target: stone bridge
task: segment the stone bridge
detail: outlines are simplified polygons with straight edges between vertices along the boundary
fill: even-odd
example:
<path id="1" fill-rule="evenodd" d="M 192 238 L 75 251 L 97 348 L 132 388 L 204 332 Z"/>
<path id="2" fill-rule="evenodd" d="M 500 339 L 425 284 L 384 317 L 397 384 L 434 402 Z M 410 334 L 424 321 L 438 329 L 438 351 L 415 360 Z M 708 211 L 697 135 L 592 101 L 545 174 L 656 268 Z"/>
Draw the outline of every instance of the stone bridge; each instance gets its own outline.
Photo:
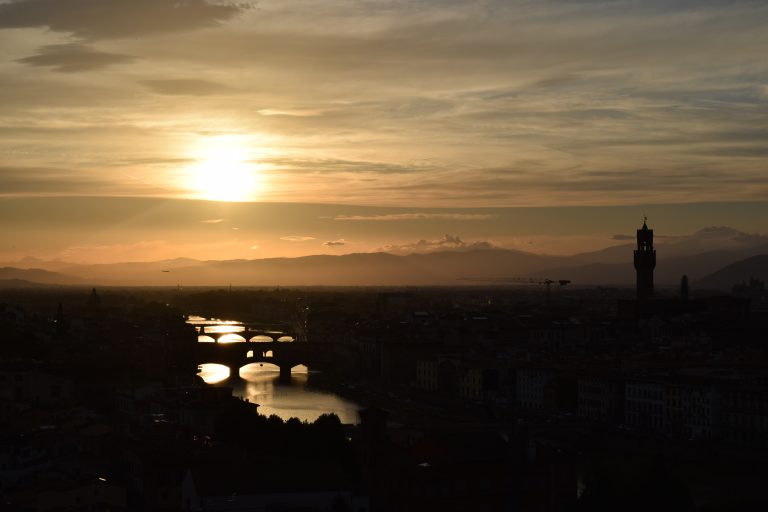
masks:
<path id="1" fill-rule="evenodd" d="M 215 324 L 201 323 L 195 325 L 198 335 L 210 337 L 214 342 L 197 341 L 195 349 L 196 364 L 212 363 L 227 366 L 230 371 L 230 380 L 239 379 L 239 369 L 246 365 L 256 363 L 269 363 L 279 367 L 281 381 L 290 381 L 291 369 L 298 365 L 305 365 L 309 367 L 325 367 L 333 362 L 333 343 L 310 343 L 304 340 L 298 340 L 281 325 L 256 324 L 250 323 Z"/>
<path id="2" fill-rule="evenodd" d="M 295 339 L 284 331 L 269 329 L 261 329 L 242 324 L 228 324 L 226 325 L 200 325 L 196 327 L 199 336 L 206 336 L 211 338 L 217 343 L 225 336 L 233 335 L 238 336 L 247 342 L 256 337 L 260 337 L 260 341 L 276 341 L 282 338 L 288 338 L 292 341 Z M 242 331 L 234 332 L 212 332 L 216 329 L 223 329 L 243 329 Z"/>

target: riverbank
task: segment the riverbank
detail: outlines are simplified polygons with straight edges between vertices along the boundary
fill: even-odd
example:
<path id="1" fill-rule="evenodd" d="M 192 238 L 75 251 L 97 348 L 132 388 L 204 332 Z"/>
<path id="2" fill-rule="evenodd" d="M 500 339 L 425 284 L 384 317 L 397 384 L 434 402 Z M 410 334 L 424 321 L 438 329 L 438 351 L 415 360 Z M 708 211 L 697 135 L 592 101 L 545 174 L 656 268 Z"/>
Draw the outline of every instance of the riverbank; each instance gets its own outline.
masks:
<path id="1" fill-rule="evenodd" d="M 433 396 L 421 396 L 415 392 L 406 397 L 391 391 L 387 391 L 358 384 L 344 384 L 333 378 L 321 373 L 311 373 L 307 385 L 322 392 L 331 393 L 358 404 L 361 409 L 375 407 L 386 411 L 389 415 L 390 424 L 432 426 L 436 427 L 447 424 L 469 424 L 481 422 L 485 424 L 499 422 L 489 414 L 488 408 L 481 404 L 447 402 Z"/>

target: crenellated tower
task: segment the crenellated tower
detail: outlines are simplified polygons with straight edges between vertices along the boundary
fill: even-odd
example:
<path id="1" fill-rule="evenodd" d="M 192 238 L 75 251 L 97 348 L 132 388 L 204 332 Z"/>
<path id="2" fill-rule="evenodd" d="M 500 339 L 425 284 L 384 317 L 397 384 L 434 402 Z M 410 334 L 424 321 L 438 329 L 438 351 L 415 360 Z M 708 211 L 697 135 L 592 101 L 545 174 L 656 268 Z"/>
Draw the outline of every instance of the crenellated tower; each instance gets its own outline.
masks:
<path id="1" fill-rule="evenodd" d="M 653 275 L 656 264 L 656 252 L 653 246 L 653 230 L 648 228 L 647 223 L 647 218 L 645 218 L 642 228 L 637 230 L 637 248 L 634 252 L 634 266 L 636 270 L 637 284 L 637 298 L 640 300 L 646 300 L 654 297 L 654 284 Z"/>

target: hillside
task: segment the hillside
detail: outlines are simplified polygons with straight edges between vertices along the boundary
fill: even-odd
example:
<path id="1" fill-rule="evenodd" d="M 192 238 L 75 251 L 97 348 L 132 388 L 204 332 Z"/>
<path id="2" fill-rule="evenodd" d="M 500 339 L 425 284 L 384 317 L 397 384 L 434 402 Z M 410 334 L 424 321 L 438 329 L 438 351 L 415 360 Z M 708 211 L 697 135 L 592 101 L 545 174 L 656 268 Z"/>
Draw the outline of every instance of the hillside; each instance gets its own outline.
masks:
<path id="1" fill-rule="evenodd" d="M 745 259 L 729 265 L 704 277 L 695 283 L 698 287 L 718 289 L 728 291 L 730 291 L 734 285 L 749 281 L 750 278 L 755 278 L 768 283 L 768 254 L 762 254 Z"/>

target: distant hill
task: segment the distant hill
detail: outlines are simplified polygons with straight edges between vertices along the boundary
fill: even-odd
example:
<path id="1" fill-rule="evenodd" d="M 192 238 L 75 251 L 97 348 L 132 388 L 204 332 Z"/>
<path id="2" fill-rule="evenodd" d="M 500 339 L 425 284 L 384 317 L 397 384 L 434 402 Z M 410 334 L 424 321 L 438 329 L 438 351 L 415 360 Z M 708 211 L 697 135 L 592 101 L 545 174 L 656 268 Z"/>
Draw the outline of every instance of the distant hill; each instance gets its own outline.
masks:
<path id="1" fill-rule="evenodd" d="M 682 275 L 687 275 L 692 280 L 700 279 L 726 266 L 752 256 L 768 253 L 768 237 L 745 233 L 732 228 L 720 226 L 710 226 L 689 235 L 679 236 L 660 236 L 656 233 L 657 266 L 655 272 L 655 282 L 661 285 L 677 285 Z M 634 242 L 602 249 L 594 252 L 577 254 L 567 258 L 572 264 L 565 267 L 547 269 L 547 277 L 570 279 L 576 284 L 598 284 L 631 285 L 635 280 L 635 271 L 633 265 Z M 621 238 L 631 240 L 632 236 L 626 235 Z"/>
<path id="2" fill-rule="evenodd" d="M 755 278 L 768 283 L 768 254 L 761 254 L 734 263 L 704 277 L 695 283 L 696 287 L 718 289 L 730 291 L 734 285 L 749 281 L 750 278 Z"/>
<path id="3" fill-rule="evenodd" d="M 568 279 L 578 285 L 632 285 L 636 279 L 632 260 L 633 242 L 591 252 L 567 256 L 552 256 L 505 249 L 467 249 L 396 255 L 384 252 L 241 260 L 218 260 L 204 261 L 186 258 L 146 262 L 132 262 L 101 264 L 73 264 L 60 261 L 48 262 L 27 257 L 0 272 L 0 279 L 18 279 L 45 284 L 95 284 L 157 286 L 279 286 L 453 285 L 472 284 L 466 278 L 544 277 L 554 279 Z M 655 278 L 657 284 L 676 286 L 683 274 L 694 282 L 747 258 L 768 253 L 768 237 L 748 234 L 726 227 L 708 227 L 690 235 L 665 237 L 657 236 L 657 263 Z M 632 240 L 632 235 L 616 235 L 621 240 Z M 37 265 L 33 268 L 18 267 L 25 265 Z"/>
<path id="4" fill-rule="evenodd" d="M 99 264 L 84 264 L 78 265 L 70 264 L 61 268 L 62 272 L 92 281 L 113 281 L 122 283 L 163 284 L 171 283 L 172 279 L 163 274 L 178 268 L 192 268 L 206 265 L 203 261 L 187 258 L 177 258 L 166 260 L 143 262 L 130 262 Z"/>
<path id="5" fill-rule="evenodd" d="M 67 267 L 73 264 L 58 259 L 50 260 L 46 260 L 29 256 L 28 256 L 20 260 L 4 264 L 0 264 L 0 266 L 5 266 L 24 269 L 41 269 L 56 272 L 58 272 Z"/>
<path id="6" fill-rule="evenodd" d="M 45 288 L 53 286 L 57 286 L 55 285 L 44 284 L 18 279 L 0 279 L 0 289 L 9 289 L 32 288 Z"/>
<path id="7" fill-rule="evenodd" d="M 768 253 L 768 248 L 752 248 L 739 251 L 732 251 L 720 250 L 670 258 L 662 257 L 664 248 L 658 248 L 657 253 L 657 266 L 654 274 L 655 282 L 661 285 L 676 285 L 683 275 L 687 275 L 692 281 L 700 279 L 726 266 L 742 260 L 746 257 L 762 253 Z M 546 273 L 552 274 L 546 277 L 571 279 L 576 284 L 596 284 L 629 285 L 635 282 L 635 271 L 632 259 L 631 247 L 624 263 L 593 263 L 572 267 L 547 269 Z"/>
<path id="8" fill-rule="evenodd" d="M 5 281 L 23 281 L 40 285 L 79 285 L 88 284 L 86 281 L 78 277 L 40 269 L 23 269 L 11 267 L 0 268 L 0 280 Z"/>
<path id="9" fill-rule="evenodd" d="M 128 285 L 153 285 L 216 286 L 231 284 L 243 286 L 301 286 L 324 285 L 334 286 L 377 285 L 460 285 L 462 277 L 505 277 L 515 275 L 527 275 L 557 263 L 563 264 L 564 258 L 503 250 L 476 250 L 472 251 L 450 251 L 400 256 L 387 253 L 361 253 L 341 255 L 319 255 L 294 258 L 270 258 L 249 260 L 193 261 L 187 264 L 169 265 L 165 262 L 95 265 L 68 267 L 67 271 L 89 279 L 110 279 L 117 283 Z"/>

